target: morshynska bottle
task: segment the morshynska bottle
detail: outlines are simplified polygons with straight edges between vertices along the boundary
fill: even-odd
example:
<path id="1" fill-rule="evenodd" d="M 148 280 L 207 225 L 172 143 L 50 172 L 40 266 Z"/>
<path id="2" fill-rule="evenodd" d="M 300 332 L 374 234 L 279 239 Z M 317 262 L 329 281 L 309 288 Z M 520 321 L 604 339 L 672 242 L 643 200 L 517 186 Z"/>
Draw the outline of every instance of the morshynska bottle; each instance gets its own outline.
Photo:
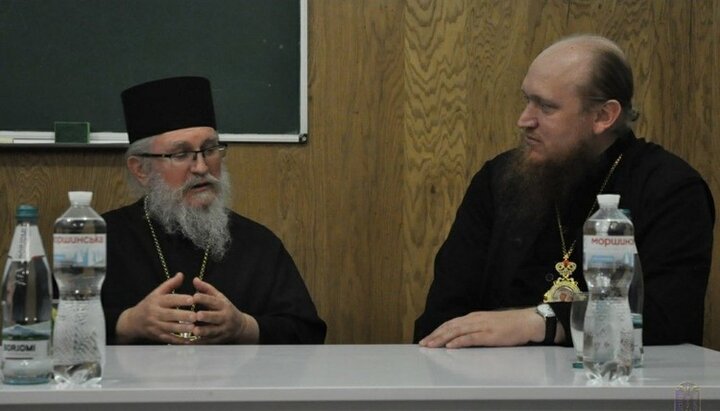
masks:
<path id="1" fill-rule="evenodd" d="M 17 222 L 3 276 L 1 311 L 2 327 L 2 367 L 3 382 L 7 384 L 28 384 L 47 383 L 52 377 L 51 334 L 52 329 L 51 310 L 51 280 L 49 267 L 37 225 L 38 211 L 36 207 L 28 205 L 20 205 L 17 209 L 16 218 Z"/>
<path id="2" fill-rule="evenodd" d="M 70 208 L 56 220 L 53 239 L 53 260 L 54 274 L 59 290 L 59 306 L 53 336 L 55 381 L 63 385 L 93 386 L 99 384 L 102 378 L 105 359 L 105 349 L 106 341 L 104 316 L 100 298 L 101 288 L 106 272 L 106 225 L 102 217 L 90 207 L 92 192 L 77 192 L 69 192 Z"/>
<path id="3" fill-rule="evenodd" d="M 634 274 L 634 266 L 636 251 L 632 229 L 632 225 L 627 217 L 618 210 L 619 195 L 598 195 L 599 210 L 588 218 L 584 226 L 583 247 L 583 272 L 588 288 L 589 294 L 584 325 L 584 343 L 583 347 L 584 367 L 589 379 L 598 382 L 622 383 L 628 380 L 632 370 L 632 363 L 634 339 L 631 315 L 628 299 L 628 290 Z"/>

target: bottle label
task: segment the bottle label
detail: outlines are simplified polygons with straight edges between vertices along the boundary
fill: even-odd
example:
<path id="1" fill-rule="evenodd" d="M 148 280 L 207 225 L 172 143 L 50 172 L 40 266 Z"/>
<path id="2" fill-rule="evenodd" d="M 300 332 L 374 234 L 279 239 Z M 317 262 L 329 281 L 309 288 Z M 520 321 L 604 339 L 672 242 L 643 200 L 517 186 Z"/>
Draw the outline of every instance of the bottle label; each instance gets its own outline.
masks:
<path id="1" fill-rule="evenodd" d="M 53 261 L 56 268 L 61 266 L 84 267 L 106 267 L 106 234 L 53 234 Z"/>
<path id="2" fill-rule="evenodd" d="M 637 252 L 635 242 L 633 236 L 610 236 L 584 235 L 584 246 L 585 250 L 614 255 L 627 253 L 630 247 L 635 254 Z"/>
<path id="3" fill-rule="evenodd" d="M 584 260 L 584 269 L 587 269 L 588 264 L 596 266 L 601 266 L 606 265 L 610 267 L 615 265 L 620 262 L 628 266 L 634 266 L 634 255 L 638 253 L 633 236 L 584 235 L 583 240 L 583 244 L 585 257 Z"/>
<path id="4" fill-rule="evenodd" d="M 49 340 L 2 340 L 2 355 L 3 359 L 22 360 L 38 360 L 48 358 L 49 346 Z"/>
<path id="5" fill-rule="evenodd" d="M 41 241 L 35 241 L 35 239 L 40 240 L 40 235 L 37 226 L 28 224 L 19 224 L 16 228 L 12 243 L 10 244 L 9 257 L 16 261 L 29 262 L 34 256 L 45 256 Z"/>

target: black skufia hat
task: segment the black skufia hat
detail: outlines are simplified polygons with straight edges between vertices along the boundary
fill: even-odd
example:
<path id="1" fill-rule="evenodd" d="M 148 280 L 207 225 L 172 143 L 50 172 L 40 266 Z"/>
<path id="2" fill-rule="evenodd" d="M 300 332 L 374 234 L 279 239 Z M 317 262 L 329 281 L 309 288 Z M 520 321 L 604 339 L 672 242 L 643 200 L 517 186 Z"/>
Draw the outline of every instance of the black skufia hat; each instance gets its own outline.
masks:
<path id="1" fill-rule="evenodd" d="M 157 135 L 169 131 L 191 127 L 208 126 L 216 129 L 215 117 L 210 84 L 208 79 L 201 77 L 175 77 L 146 82 L 124 90 L 121 95 L 125 118 L 126 127 L 130 143 L 146 137 Z"/>

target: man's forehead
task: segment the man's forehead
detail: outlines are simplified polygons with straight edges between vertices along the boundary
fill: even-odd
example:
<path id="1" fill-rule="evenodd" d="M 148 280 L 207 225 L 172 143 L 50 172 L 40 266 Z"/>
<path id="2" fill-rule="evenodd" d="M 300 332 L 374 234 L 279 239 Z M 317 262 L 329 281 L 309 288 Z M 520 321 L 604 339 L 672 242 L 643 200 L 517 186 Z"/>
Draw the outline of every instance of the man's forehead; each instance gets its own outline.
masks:
<path id="1" fill-rule="evenodd" d="M 183 129 L 173 130 L 159 135 L 155 138 L 154 143 L 161 146 L 168 147 L 189 147 L 200 146 L 209 142 L 217 142 L 218 138 L 217 134 L 213 128 L 209 127 L 193 127 Z"/>
<path id="2" fill-rule="evenodd" d="M 576 84 L 586 78 L 590 71 L 591 66 L 593 62 L 593 55 L 591 45 L 580 43 L 568 42 L 566 43 L 558 43 L 546 49 L 538 55 L 529 67 L 528 73 L 533 72 L 539 77 L 562 77 Z"/>
<path id="3" fill-rule="evenodd" d="M 522 91 L 527 97 L 534 96 L 548 97 L 555 94 L 564 94 L 568 92 L 576 92 L 578 86 L 585 83 L 589 75 L 589 61 L 584 56 L 574 55 L 556 55 L 542 54 L 532 62 L 530 66 L 521 86 Z"/>

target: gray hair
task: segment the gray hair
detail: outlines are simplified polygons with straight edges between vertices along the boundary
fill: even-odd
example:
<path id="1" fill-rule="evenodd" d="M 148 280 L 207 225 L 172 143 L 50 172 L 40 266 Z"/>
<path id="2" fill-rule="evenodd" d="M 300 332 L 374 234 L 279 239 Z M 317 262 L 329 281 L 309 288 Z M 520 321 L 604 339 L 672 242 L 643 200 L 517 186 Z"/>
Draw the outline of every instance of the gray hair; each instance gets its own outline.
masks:
<path id="1" fill-rule="evenodd" d="M 129 158 L 133 157 L 137 158 L 140 162 L 141 171 L 148 174 L 152 171 L 152 158 L 140 157 L 141 154 L 150 152 L 150 148 L 153 140 L 156 136 L 151 136 L 137 140 L 129 145 L 124 157 L 126 164 Z M 141 185 L 135 176 L 131 173 L 129 169 L 126 169 L 126 180 L 132 194 L 138 197 L 144 196 L 147 192 L 147 188 Z"/>

